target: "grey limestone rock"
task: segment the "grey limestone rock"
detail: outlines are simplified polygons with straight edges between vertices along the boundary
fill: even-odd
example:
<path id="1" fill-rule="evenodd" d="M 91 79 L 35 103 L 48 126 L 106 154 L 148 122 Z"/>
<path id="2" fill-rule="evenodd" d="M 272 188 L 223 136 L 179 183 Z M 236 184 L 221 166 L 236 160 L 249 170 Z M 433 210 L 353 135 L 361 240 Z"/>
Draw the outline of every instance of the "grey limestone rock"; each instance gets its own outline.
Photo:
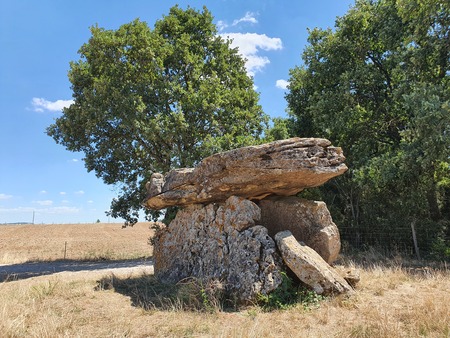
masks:
<path id="1" fill-rule="evenodd" d="M 284 262 L 301 281 L 309 286 L 318 294 L 324 294 L 324 295 L 345 293 L 353 291 L 352 287 L 348 284 L 346 280 L 342 277 L 329 265 L 321 258 L 319 254 L 309 247 L 304 244 L 297 241 L 290 231 L 286 230 L 276 234 L 275 239 Z"/>
<path id="2" fill-rule="evenodd" d="M 287 197 L 281 196 L 274 196 L 259 201 L 258 205 L 261 210 L 261 219 L 260 224 L 266 227 L 273 238 L 277 232 L 288 230 L 293 234 L 297 241 L 303 242 L 308 246 L 315 250 L 326 262 L 330 264 L 336 260 L 341 247 L 339 231 L 332 219 L 325 203 L 318 201 L 311 201 L 292 196 Z"/>
<path id="3" fill-rule="evenodd" d="M 188 277 L 196 277 L 203 280 L 219 280 L 225 287 L 226 292 L 231 296 L 241 302 L 248 302 L 255 301 L 258 294 L 268 294 L 281 284 L 281 260 L 277 253 L 275 242 L 268 234 L 266 228 L 254 224 L 260 217 L 259 209 L 253 202 L 232 195 L 225 203 L 189 206 L 178 212 L 177 216 L 171 223 L 156 234 L 154 247 L 155 275 L 162 280 L 168 282 L 177 282 Z"/>
<path id="4" fill-rule="evenodd" d="M 194 168 L 175 169 L 163 176 L 155 173 L 147 185 L 147 196 L 143 203 L 148 208 L 157 210 L 176 205 L 181 206 L 203 203 L 222 202 L 231 196 L 238 196 L 252 200 L 259 200 L 269 195 L 276 195 L 289 196 L 294 195 L 306 188 L 320 186 L 330 179 L 343 173 L 347 170 L 341 148 L 331 146 L 328 140 L 317 138 L 293 138 L 285 140 L 277 141 L 261 145 L 245 147 L 213 155 L 204 159 Z"/>

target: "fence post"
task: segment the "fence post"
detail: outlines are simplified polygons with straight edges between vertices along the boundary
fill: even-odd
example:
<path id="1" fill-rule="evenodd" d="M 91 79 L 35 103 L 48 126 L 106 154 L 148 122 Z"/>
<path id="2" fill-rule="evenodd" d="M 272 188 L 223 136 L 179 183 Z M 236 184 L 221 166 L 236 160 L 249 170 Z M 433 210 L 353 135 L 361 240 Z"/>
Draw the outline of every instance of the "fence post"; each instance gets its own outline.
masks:
<path id="1" fill-rule="evenodd" d="M 66 256 L 67 246 L 67 241 L 65 241 L 64 257 L 64 260 L 66 260 Z"/>
<path id="2" fill-rule="evenodd" d="M 418 259 L 419 260 L 421 260 L 420 253 L 419 254 L 419 249 L 416 236 L 415 225 L 416 221 L 414 219 L 411 223 L 411 227 L 413 240 L 415 252 Z"/>

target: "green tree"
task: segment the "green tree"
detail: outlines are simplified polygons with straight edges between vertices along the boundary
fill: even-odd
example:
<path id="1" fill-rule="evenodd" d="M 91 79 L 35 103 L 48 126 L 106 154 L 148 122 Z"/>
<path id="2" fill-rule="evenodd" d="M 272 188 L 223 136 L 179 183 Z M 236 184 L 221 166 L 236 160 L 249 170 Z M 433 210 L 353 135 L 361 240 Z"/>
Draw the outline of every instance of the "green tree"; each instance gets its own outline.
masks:
<path id="1" fill-rule="evenodd" d="M 106 30 L 97 26 L 91 28 L 92 37 L 79 50 L 81 59 L 70 64 L 69 78 L 72 84 L 74 102 L 47 130 L 48 135 L 71 151 L 83 152 L 85 165 L 88 171 L 92 171 L 107 184 L 118 185 L 121 190 L 120 195 L 112 201 L 111 212 L 112 217 L 122 217 L 132 224 L 136 222 L 145 192 L 144 184 L 153 172 L 164 172 L 177 167 L 193 166 L 200 160 L 211 153 L 257 142 L 267 123 L 267 118 L 258 103 L 259 98 L 253 87 L 253 81 L 246 74 L 244 61 L 236 49 L 230 48 L 230 42 L 218 36 L 211 13 L 204 7 L 202 12 L 189 8 L 184 10 L 175 5 L 151 30 L 145 22 L 137 20 L 121 26 L 118 30 Z"/>
<path id="2" fill-rule="evenodd" d="M 450 195 L 448 191 L 450 147 L 450 86 L 450 6 L 447 0 L 360 0 L 342 17 L 337 19 L 335 30 L 314 29 L 310 31 L 308 45 L 303 54 L 304 65 L 290 69 L 290 92 L 286 95 L 295 135 L 327 137 L 335 144 L 343 147 L 350 170 L 342 177 L 333 181 L 322 189 L 323 196 L 329 203 L 336 219 L 356 237 L 371 245 L 380 240 L 373 233 L 383 234 L 382 238 L 399 244 L 410 245 L 410 222 L 417 223 L 422 245 L 429 246 L 433 239 L 449 224 L 448 208 Z"/>
<path id="3" fill-rule="evenodd" d="M 265 130 L 265 133 L 264 142 L 270 142 L 278 140 L 281 140 L 289 138 L 292 133 L 292 129 L 293 127 L 291 121 L 287 119 L 278 117 L 279 118 L 273 118 L 272 120 L 273 124 L 269 128 Z"/>

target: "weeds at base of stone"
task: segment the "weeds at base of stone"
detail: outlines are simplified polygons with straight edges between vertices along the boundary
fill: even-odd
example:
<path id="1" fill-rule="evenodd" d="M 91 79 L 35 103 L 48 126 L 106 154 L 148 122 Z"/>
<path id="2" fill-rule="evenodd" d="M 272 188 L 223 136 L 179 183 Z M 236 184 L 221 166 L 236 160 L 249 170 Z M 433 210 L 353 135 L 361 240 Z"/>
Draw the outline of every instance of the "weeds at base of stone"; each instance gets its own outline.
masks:
<path id="1" fill-rule="evenodd" d="M 258 305 L 261 306 L 264 311 L 269 312 L 275 310 L 286 310 L 301 304 L 306 311 L 318 307 L 321 301 L 325 300 L 325 297 L 318 294 L 311 290 L 296 285 L 290 277 L 284 272 L 281 273 L 282 279 L 282 283 L 278 288 L 268 295 L 258 294 Z"/>

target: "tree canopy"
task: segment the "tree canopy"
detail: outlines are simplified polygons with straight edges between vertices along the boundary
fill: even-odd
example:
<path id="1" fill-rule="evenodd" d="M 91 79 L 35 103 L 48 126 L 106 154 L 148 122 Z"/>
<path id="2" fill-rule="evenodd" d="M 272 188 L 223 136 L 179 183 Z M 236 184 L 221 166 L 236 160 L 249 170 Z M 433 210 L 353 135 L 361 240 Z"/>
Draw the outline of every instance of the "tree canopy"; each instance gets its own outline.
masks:
<path id="1" fill-rule="evenodd" d="M 417 224 L 422 246 L 429 247 L 450 234 L 450 4 L 443 0 L 358 0 L 348 13 L 337 19 L 335 29 L 314 29 L 309 32 L 308 45 L 302 55 L 303 65 L 291 69 L 289 91 L 286 96 L 291 117 L 289 122 L 292 134 L 302 136 L 320 136 L 328 138 L 335 144 L 343 147 L 350 170 L 343 177 L 332 182 L 321 190 L 321 194 L 331 205 L 335 219 L 339 220 L 344 231 L 353 233 L 353 237 L 368 244 L 381 244 L 370 240 L 373 233 L 384 233 L 383 238 L 396 244 L 408 246 L 411 242 L 411 223 Z"/>
<path id="2" fill-rule="evenodd" d="M 80 60 L 70 63 L 69 79 L 72 84 L 74 102 L 47 130 L 47 134 L 71 151 L 83 152 L 85 165 L 88 171 L 92 171 L 106 183 L 120 186 L 121 194 L 111 203 L 111 216 L 124 218 L 131 223 L 136 222 L 145 192 L 144 184 L 153 172 L 165 172 L 173 168 L 192 166 L 204 157 L 220 150 L 225 150 L 257 142 L 267 123 L 267 117 L 258 103 L 259 98 L 253 87 L 253 80 L 246 74 L 244 61 L 236 49 L 230 48 L 230 42 L 218 36 L 211 13 L 204 7 L 202 12 L 191 8 L 184 10 L 176 6 L 150 29 L 146 23 L 138 20 L 122 25 L 118 30 L 108 30 L 95 26 L 91 28 L 92 37 L 79 50 Z"/>

